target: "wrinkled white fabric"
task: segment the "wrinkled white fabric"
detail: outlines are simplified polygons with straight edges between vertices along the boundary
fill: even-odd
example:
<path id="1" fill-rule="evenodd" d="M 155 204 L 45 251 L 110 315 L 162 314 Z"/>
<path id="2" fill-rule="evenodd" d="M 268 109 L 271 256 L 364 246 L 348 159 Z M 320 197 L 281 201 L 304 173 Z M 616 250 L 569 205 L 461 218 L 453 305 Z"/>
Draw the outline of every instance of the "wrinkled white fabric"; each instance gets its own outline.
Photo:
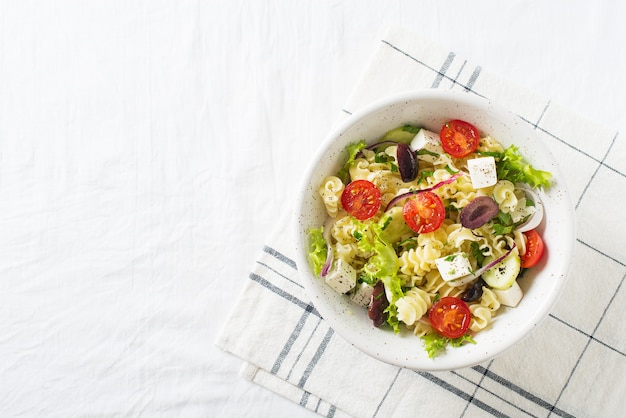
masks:
<path id="1" fill-rule="evenodd" d="M 293 388 L 268 390 L 238 376 L 242 361 L 213 344 L 249 279 L 249 275 L 295 188 L 300 172 L 321 139 L 342 117 L 352 91 L 365 94 L 359 87 L 387 26 L 406 27 L 505 78 L 544 95 L 609 128 L 620 130 L 625 123 L 626 85 L 620 82 L 626 62 L 614 40 L 624 39 L 623 4 L 609 1 L 537 1 L 425 2 L 364 0 L 297 2 L 278 1 L 118 0 L 0 0 L 0 416 L 148 416 L 289 417 L 315 414 L 291 401 Z M 581 256 L 574 267 L 592 278 L 567 289 L 581 303 L 560 306 L 553 344 L 559 344 L 559 331 L 573 325 L 584 332 L 574 350 L 589 343 L 588 354 L 603 354 L 596 348 L 625 333 L 600 317 L 618 316 L 624 289 L 613 294 L 623 272 L 623 258 L 611 250 L 610 222 L 623 216 L 617 203 L 592 205 L 595 198 L 622 186 L 612 177 L 626 171 L 626 146 L 619 136 L 611 147 L 591 133 L 574 145 L 589 155 L 572 175 L 571 188 L 582 199 L 578 209 Z M 582 356 L 576 371 L 586 377 L 601 375 Z M 269 386 L 276 375 L 257 373 L 255 380 Z M 558 405 L 562 406 L 579 393 L 566 389 Z M 605 390 L 594 391 L 590 403 L 616 392 Z M 386 93 L 384 85 L 377 85 L 375 95 Z M 597 292 L 598 304 L 588 301 Z M 552 391 L 544 397 L 554 402 Z"/>

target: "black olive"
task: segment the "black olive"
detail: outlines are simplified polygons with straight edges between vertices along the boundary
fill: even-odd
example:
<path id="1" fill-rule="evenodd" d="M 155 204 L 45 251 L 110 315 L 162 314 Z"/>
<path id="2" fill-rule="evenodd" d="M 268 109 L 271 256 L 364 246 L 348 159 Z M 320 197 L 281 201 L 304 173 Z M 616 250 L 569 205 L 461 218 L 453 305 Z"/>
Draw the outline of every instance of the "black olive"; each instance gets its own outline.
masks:
<path id="1" fill-rule="evenodd" d="M 398 143 L 397 148 L 396 156 L 398 167 L 401 177 L 404 182 L 408 182 L 413 181 L 417 177 L 418 171 L 418 164 L 417 157 L 415 153 L 407 144 L 403 143 Z"/>
<path id="2" fill-rule="evenodd" d="M 479 196 L 472 201 L 466 206 L 462 210 L 460 214 L 460 221 L 463 226 L 470 229 L 475 229 L 480 227 L 494 218 L 498 214 L 499 208 L 496 202 L 491 197 L 485 196 Z"/>
<path id="3" fill-rule="evenodd" d="M 483 290 L 483 286 L 487 286 L 485 282 L 482 278 L 479 278 L 473 285 L 464 292 L 461 298 L 464 302 L 472 302 L 478 300 L 482 296 Z"/>
<path id="4" fill-rule="evenodd" d="M 374 287 L 374 290 L 372 294 L 370 303 L 368 309 L 368 317 L 372 320 L 375 327 L 378 327 L 384 324 L 387 320 L 388 316 L 385 310 L 389 305 L 385 292 L 384 285 L 382 281 L 378 281 Z"/>

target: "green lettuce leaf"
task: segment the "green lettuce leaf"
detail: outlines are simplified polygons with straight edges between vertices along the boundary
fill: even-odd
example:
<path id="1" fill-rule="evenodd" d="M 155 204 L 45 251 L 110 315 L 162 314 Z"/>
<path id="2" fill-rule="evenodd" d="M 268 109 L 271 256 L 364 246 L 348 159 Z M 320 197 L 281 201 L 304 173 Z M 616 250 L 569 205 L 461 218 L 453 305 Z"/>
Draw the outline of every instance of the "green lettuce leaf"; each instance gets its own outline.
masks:
<path id="1" fill-rule="evenodd" d="M 399 333 L 399 323 L 395 302 L 400 298 L 404 296 L 402 289 L 402 281 L 397 275 L 397 271 L 399 267 L 399 262 L 395 250 L 389 241 L 385 240 L 384 230 L 384 226 L 387 221 L 383 218 L 380 223 L 365 223 L 354 219 L 360 239 L 357 245 L 361 251 L 374 252 L 362 270 L 363 280 L 372 283 L 381 280 L 387 289 L 391 292 L 392 298 L 389 306 L 385 311 L 388 315 L 387 323 L 392 327 L 395 333 Z"/>
<path id="2" fill-rule="evenodd" d="M 503 153 L 499 154 L 495 157 L 496 161 L 497 175 L 499 180 L 508 180 L 514 183 L 520 182 L 528 184 L 533 188 L 545 187 L 549 187 L 552 174 L 546 171 L 536 169 L 525 161 L 517 146 L 511 144 Z"/>
<path id="3" fill-rule="evenodd" d="M 346 148 L 348 153 L 348 157 L 340 171 L 337 173 L 337 177 L 339 177 L 346 185 L 349 181 L 349 170 L 355 162 L 356 157 L 360 151 L 366 147 L 366 143 L 365 140 L 361 140 L 361 141 L 349 144 Z"/>
<path id="4" fill-rule="evenodd" d="M 323 225 L 318 228 L 312 228 L 308 231 L 309 245 L 309 250 L 308 257 L 314 272 L 316 276 L 319 276 L 327 258 L 328 248 L 326 241 L 323 236 Z"/>

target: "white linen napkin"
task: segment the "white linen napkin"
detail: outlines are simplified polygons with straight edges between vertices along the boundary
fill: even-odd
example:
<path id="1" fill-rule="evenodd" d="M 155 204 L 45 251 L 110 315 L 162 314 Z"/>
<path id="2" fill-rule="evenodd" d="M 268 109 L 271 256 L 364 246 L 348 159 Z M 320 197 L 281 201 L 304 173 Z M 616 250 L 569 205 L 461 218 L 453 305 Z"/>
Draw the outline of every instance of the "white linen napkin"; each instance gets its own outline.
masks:
<path id="1" fill-rule="evenodd" d="M 244 360 L 241 375 L 321 415 L 338 417 L 473 416 L 574 416 L 581 417 L 620 416 L 626 388 L 626 322 L 622 318 L 626 301 L 626 252 L 621 244 L 626 233 L 623 211 L 626 206 L 626 143 L 615 130 L 604 128 L 568 111 L 549 100 L 501 78 L 446 49 L 406 31 L 394 30 L 383 37 L 367 69 L 344 108 L 347 115 L 381 97 L 402 91 L 429 88 L 462 90 L 494 100 L 513 111 L 534 127 L 551 152 L 563 161 L 561 169 L 568 182 L 577 217 L 577 235 L 569 280 L 561 298 L 546 320 L 518 345 L 498 358 L 477 366 L 451 372 L 417 372 L 385 364 L 360 352 L 342 339 L 321 317 L 309 300 L 299 280 L 292 250 L 291 219 L 282 219 L 262 249 L 239 299 L 216 342 L 218 346 Z"/>

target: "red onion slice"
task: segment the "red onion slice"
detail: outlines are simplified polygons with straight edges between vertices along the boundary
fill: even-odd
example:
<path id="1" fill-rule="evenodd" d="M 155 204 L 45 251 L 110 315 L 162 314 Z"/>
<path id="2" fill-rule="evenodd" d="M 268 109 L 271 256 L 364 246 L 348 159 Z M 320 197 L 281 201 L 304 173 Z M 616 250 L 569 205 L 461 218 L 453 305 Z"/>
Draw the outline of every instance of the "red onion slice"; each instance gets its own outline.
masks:
<path id="1" fill-rule="evenodd" d="M 386 141 L 381 141 L 370 145 L 366 147 L 366 149 L 374 151 L 379 147 L 384 145 L 389 146 L 396 145 L 399 143 L 389 140 L 384 140 Z"/>
<path id="2" fill-rule="evenodd" d="M 395 205 L 399 201 L 410 196 L 424 192 L 431 191 L 436 189 L 446 184 L 450 184 L 458 178 L 464 174 L 460 172 L 453 175 L 449 178 L 445 180 L 438 183 L 431 187 L 419 190 L 410 191 L 397 196 L 393 198 L 385 208 L 385 212 Z"/>
<path id="3" fill-rule="evenodd" d="M 323 229 L 323 237 L 326 243 L 327 247 L 327 254 L 325 262 L 320 273 L 320 277 L 325 277 L 329 272 L 332 266 L 334 258 L 334 254 L 331 246 L 330 233 L 331 228 L 334 223 L 334 219 L 330 218 L 325 222 Z"/>
<path id="4" fill-rule="evenodd" d="M 483 273 L 497 265 L 509 255 L 510 255 L 512 251 L 516 248 L 516 244 L 514 241 L 513 244 L 511 248 L 503 255 L 499 257 L 485 266 L 482 267 L 476 271 L 470 274 L 473 275 L 471 276 L 477 277 L 481 276 Z"/>

